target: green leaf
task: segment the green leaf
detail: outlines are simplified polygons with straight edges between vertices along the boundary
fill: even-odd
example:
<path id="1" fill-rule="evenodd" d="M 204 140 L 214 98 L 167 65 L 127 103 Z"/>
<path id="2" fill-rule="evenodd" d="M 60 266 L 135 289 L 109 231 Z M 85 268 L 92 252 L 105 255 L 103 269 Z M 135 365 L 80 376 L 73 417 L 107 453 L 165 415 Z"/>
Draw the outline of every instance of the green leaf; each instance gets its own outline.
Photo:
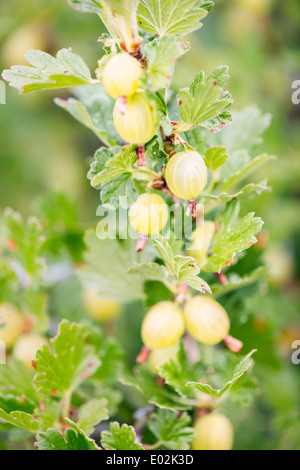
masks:
<path id="1" fill-rule="evenodd" d="M 31 415 L 22 411 L 14 411 L 7 413 L 2 409 L 0 409 L 0 420 L 10 424 L 14 426 L 25 430 L 32 433 L 36 433 L 39 429 L 39 422 Z"/>
<path id="2" fill-rule="evenodd" d="M 136 435 L 133 427 L 125 424 L 121 426 L 116 422 L 110 423 L 110 431 L 103 431 L 101 434 L 101 444 L 105 450 L 144 450 L 141 444 L 135 442 L 136 440 Z"/>
<path id="3" fill-rule="evenodd" d="M 202 25 L 201 21 L 208 13 L 206 9 L 198 7 L 200 1 L 196 0 L 141 0 L 138 9 L 138 22 L 140 27 L 146 31 L 160 36 L 171 35 L 180 35 L 187 34 L 201 27 Z"/>
<path id="4" fill-rule="evenodd" d="M 102 7 L 101 9 L 99 0 L 68 0 L 69 4 L 79 11 L 84 12 L 94 13 L 98 14 L 102 12 Z"/>
<path id="5" fill-rule="evenodd" d="M 175 412 L 181 410 L 187 410 L 191 408 L 190 404 L 185 402 L 184 398 L 180 396 L 172 390 L 158 385 L 155 381 L 152 373 L 148 370 L 147 366 L 140 366 L 135 369 L 133 374 L 125 370 L 122 371 L 120 378 L 121 383 L 128 386 L 133 387 L 142 393 L 147 399 L 151 403 L 161 408 L 170 410 Z"/>
<path id="6" fill-rule="evenodd" d="M 225 163 L 228 157 L 226 148 L 223 146 L 220 146 L 216 147 L 211 147 L 205 154 L 205 160 L 206 166 L 210 169 L 214 171 L 215 170 Z"/>
<path id="7" fill-rule="evenodd" d="M 239 169 L 230 176 L 223 184 L 222 189 L 226 191 L 229 188 L 239 183 L 250 175 L 254 171 L 258 169 L 259 167 L 272 160 L 276 159 L 275 155 L 261 154 L 247 162 L 243 163 L 240 159 Z"/>
<path id="8" fill-rule="evenodd" d="M 39 450 L 69 450 L 67 451 L 76 450 L 99 450 L 99 449 L 94 440 L 88 438 L 82 430 L 74 423 L 70 419 L 65 419 L 72 428 L 66 430 L 63 437 L 58 430 L 53 428 L 49 428 L 46 432 L 42 432 L 37 435 L 37 440 L 34 446 Z"/>
<path id="9" fill-rule="evenodd" d="M 189 382 L 193 380 L 197 380 L 199 376 L 205 374 L 205 370 L 200 363 L 194 364 L 188 361 L 184 348 L 181 343 L 178 353 L 176 361 L 172 359 L 169 359 L 158 366 L 159 376 L 163 378 L 169 386 L 173 388 L 180 396 L 185 397 L 194 397 L 194 391 L 186 386 L 187 382 Z"/>
<path id="10" fill-rule="evenodd" d="M 177 414 L 166 410 L 160 409 L 156 413 L 151 415 L 148 422 L 148 427 L 160 444 L 169 449 L 175 449 L 186 450 L 190 448 L 190 444 L 194 439 L 194 431 L 192 427 L 189 427 L 191 420 L 190 416 L 186 413 L 183 413 L 179 418 Z"/>
<path id="11" fill-rule="evenodd" d="M 271 189 L 268 185 L 268 179 L 264 179 L 259 183 L 250 183 L 245 186 L 240 190 L 237 192 L 233 194 L 229 194 L 225 192 L 217 195 L 209 194 L 210 195 L 203 194 L 203 196 L 207 199 L 211 199 L 220 202 L 227 202 L 240 197 L 254 193 L 260 195 L 265 191 L 270 191 Z"/>
<path id="12" fill-rule="evenodd" d="M 252 350 L 249 354 L 242 359 L 236 367 L 230 380 L 227 381 L 221 388 L 217 389 L 211 387 L 211 385 L 198 382 L 188 382 L 187 385 L 193 387 L 202 392 L 210 395 L 215 398 L 220 397 L 230 390 L 244 375 L 249 369 L 253 367 L 254 363 L 252 356 L 257 350 Z"/>
<path id="13" fill-rule="evenodd" d="M 175 63 L 178 58 L 188 50 L 180 44 L 180 38 L 168 36 L 170 37 L 157 38 L 150 42 L 145 43 L 145 45 L 142 44 L 142 52 L 147 58 L 147 64 L 146 75 L 148 87 L 151 91 L 157 91 L 167 86 L 173 75 Z"/>
<path id="14" fill-rule="evenodd" d="M 25 403 L 34 408 L 34 407 L 38 406 L 39 398 L 33 383 L 34 370 L 28 370 L 23 363 L 15 359 L 10 358 L 6 365 L 0 367 L 0 387 L 2 396 L 7 396 L 21 402 L 25 398 Z"/>
<path id="15" fill-rule="evenodd" d="M 267 276 L 268 272 L 268 268 L 262 266 L 256 269 L 249 274 L 242 277 L 235 273 L 231 273 L 228 277 L 228 284 L 215 284 L 211 285 L 212 293 L 213 297 L 217 298 L 221 296 L 234 291 L 238 289 L 241 289 Z"/>
<path id="16" fill-rule="evenodd" d="M 78 425 L 85 433 L 88 436 L 92 434 L 96 425 L 102 421 L 107 420 L 109 417 L 107 407 L 107 400 L 102 398 L 103 399 L 93 399 L 87 402 L 79 408 L 79 412 L 78 421 Z"/>
<path id="17" fill-rule="evenodd" d="M 76 98 L 69 98 L 67 101 L 59 98 L 55 99 L 55 103 L 60 107 L 69 113 L 82 124 L 88 128 L 107 146 L 113 145 L 111 146 L 119 145 L 120 139 L 115 129 L 113 121 L 113 113 L 114 101 L 106 94 L 102 85 L 90 85 L 75 89 L 74 92 Z"/>
<path id="18" fill-rule="evenodd" d="M 254 213 L 250 213 L 248 214 L 238 221 L 237 220 L 240 208 L 239 202 L 234 198 L 232 201 L 228 203 L 224 211 L 218 218 L 219 227 L 213 238 L 207 264 L 206 263 L 205 270 L 208 271 L 219 272 L 224 266 L 229 264 L 237 253 L 248 248 L 257 242 L 256 236 L 260 231 L 264 222 L 258 217 L 254 217 Z"/>
<path id="19" fill-rule="evenodd" d="M 132 165 L 137 161 L 137 156 L 135 151 L 136 147 L 135 145 L 127 145 L 129 146 L 122 147 L 118 153 L 106 161 L 104 168 L 102 171 L 93 177 L 92 182 L 91 181 L 92 186 L 104 185 L 119 177 L 119 176 L 123 176 L 127 173 L 129 173 L 129 177 L 133 171 Z"/>
<path id="20" fill-rule="evenodd" d="M 158 238 L 153 240 L 153 245 L 163 260 L 165 264 L 167 270 L 171 279 L 186 283 L 187 284 L 194 289 L 202 292 L 206 291 L 210 292 L 210 288 L 206 282 L 198 276 L 200 270 L 194 258 L 187 256 L 178 255 L 174 256 L 174 254 L 170 245 L 167 240 L 162 237 L 162 235 L 159 235 Z"/>
<path id="21" fill-rule="evenodd" d="M 198 74 L 189 88 L 181 89 L 178 95 L 179 106 L 180 112 L 183 122 L 175 127 L 175 131 L 179 132 L 188 130 L 189 129 L 196 125 L 201 125 L 210 129 L 212 128 L 212 124 L 208 122 L 221 116 L 223 121 L 222 113 L 231 105 L 232 101 L 231 97 L 228 92 L 224 92 L 219 83 L 223 83 L 225 79 L 221 80 L 221 76 L 228 75 L 228 68 L 224 66 L 222 69 L 222 74 L 217 76 L 219 78 L 213 78 L 213 74 L 206 79 L 203 70 Z M 231 115 L 227 115 L 226 120 L 231 119 Z"/>
<path id="22" fill-rule="evenodd" d="M 30 216 L 26 222 L 22 219 L 21 215 L 10 209 L 6 209 L 4 215 L 8 238 L 16 245 L 16 249 L 13 253 L 13 256 L 18 264 L 18 269 L 17 273 L 21 284 L 23 288 L 27 288 L 31 287 L 35 288 L 39 286 L 44 274 L 45 263 L 41 256 L 41 250 L 44 239 L 38 219 Z"/>
<path id="23" fill-rule="evenodd" d="M 111 158 L 112 158 L 114 154 L 111 150 L 104 147 L 101 147 L 95 152 L 94 159 L 90 166 L 90 169 L 88 173 L 88 178 L 91 182 L 91 185 L 95 188 L 99 190 L 101 186 L 102 185 L 97 183 L 97 175 L 103 171 L 105 167 L 106 162 Z"/>
<path id="24" fill-rule="evenodd" d="M 143 286 L 143 282 L 138 275 L 129 274 L 128 270 L 133 263 L 133 260 L 130 251 L 125 248 L 118 240 L 110 239 L 99 240 L 93 229 L 85 233 L 85 243 L 88 250 L 85 255 L 86 266 L 77 273 L 81 280 L 86 283 L 96 287 L 100 296 L 107 297 L 126 303 L 144 298 Z"/>
<path id="25" fill-rule="evenodd" d="M 85 327 L 65 320 L 60 323 L 58 335 L 51 341 L 52 347 L 45 345 L 37 352 L 35 384 L 40 393 L 49 396 L 53 395 L 62 396 L 66 393 L 72 393 L 82 382 L 95 373 L 101 362 L 96 355 L 93 347 L 87 344 L 87 339 L 88 333 Z"/>
<path id="26" fill-rule="evenodd" d="M 25 93 L 41 89 L 68 87 L 76 86 L 91 83 L 91 75 L 89 69 L 83 59 L 73 52 L 71 48 L 60 50 L 55 58 L 49 54 L 39 50 L 30 50 L 25 53 L 25 58 L 33 67 L 15 65 L 9 70 L 5 70 L 2 75 L 5 80 L 9 82 L 10 86 L 17 88 L 21 93 Z"/>

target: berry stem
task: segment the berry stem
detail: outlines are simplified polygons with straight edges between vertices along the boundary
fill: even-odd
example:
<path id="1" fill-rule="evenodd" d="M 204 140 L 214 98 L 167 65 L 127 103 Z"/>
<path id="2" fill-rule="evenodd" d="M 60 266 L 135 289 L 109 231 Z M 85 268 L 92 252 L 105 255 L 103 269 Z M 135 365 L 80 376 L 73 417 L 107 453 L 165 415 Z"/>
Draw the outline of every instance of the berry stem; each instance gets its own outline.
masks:
<path id="1" fill-rule="evenodd" d="M 140 234 L 136 245 L 136 252 L 142 252 L 144 250 L 148 240 L 148 236 L 144 234 Z"/>
<path id="2" fill-rule="evenodd" d="M 139 146 L 138 146 L 136 150 L 137 158 L 137 164 L 140 168 L 141 167 L 146 165 L 145 152 L 145 146 L 143 145 Z"/>
<path id="3" fill-rule="evenodd" d="M 148 347 L 144 346 L 142 346 L 141 350 L 137 357 L 136 356 L 136 361 L 138 364 L 142 364 L 146 363 L 147 360 L 150 353 L 150 349 Z"/>
<path id="4" fill-rule="evenodd" d="M 227 335 L 224 339 L 224 344 L 232 351 L 236 353 L 240 352 L 243 346 L 243 343 L 239 340 L 229 335 Z"/>

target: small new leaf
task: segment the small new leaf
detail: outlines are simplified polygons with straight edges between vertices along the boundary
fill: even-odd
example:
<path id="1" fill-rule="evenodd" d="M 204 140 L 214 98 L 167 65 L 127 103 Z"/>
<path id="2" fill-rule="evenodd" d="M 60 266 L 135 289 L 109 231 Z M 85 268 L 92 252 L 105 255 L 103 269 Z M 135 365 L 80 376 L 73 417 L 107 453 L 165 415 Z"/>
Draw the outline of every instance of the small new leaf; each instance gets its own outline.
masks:
<path id="1" fill-rule="evenodd" d="M 249 213 L 237 222 L 240 207 L 239 203 L 235 198 L 232 201 L 228 203 L 224 211 L 220 216 L 218 220 L 218 230 L 213 238 L 210 252 L 205 269 L 207 271 L 219 272 L 225 265 L 229 265 L 234 257 L 235 254 L 248 248 L 257 242 L 256 236 L 260 231 L 264 222 L 258 217 L 254 217 L 254 213 Z"/>
<path id="2" fill-rule="evenodd" d="M 43 89 L 70 87 L 91 83 L 91 75 L 88 67 L 81 57 L 74 53 L 69 49 L 62 49 L 57 54 L 56 58 L 45 52 L 38 50 L 30 50 L 25 53 L 25 58 L 33 67 L 15 65 L 10 69 L 3 72 L 2 76 L 12 87 L 16 88 L 22 93 Z"/>
<path id="3" fill-rule="evenodd" d="M 110 431 L 103 431 L 101 435 L 101 444 L 105 450 L 143 450 L 142 444 L 136 443 L 136 436 L 134 428 L 125 424 L 121 426 L 116 422 L 110 423 Z"/>
<path id="4" fill-rule="evenodd" d="M 217 147 L 211 147 L 205 154 L 205 160 L 206 166 L 210 169 L 214 171 L 215 170 L 225 163 L 228 157 L 227 151 L 225 147 L 223 146 L 219 146 Z"/>

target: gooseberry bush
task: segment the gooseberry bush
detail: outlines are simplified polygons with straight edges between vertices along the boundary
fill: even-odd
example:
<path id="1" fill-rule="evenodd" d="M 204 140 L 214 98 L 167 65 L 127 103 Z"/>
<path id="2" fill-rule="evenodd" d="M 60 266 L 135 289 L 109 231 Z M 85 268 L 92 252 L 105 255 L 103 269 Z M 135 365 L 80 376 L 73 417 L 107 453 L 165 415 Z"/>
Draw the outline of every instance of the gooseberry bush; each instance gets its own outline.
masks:
<path id="1" fill-rule="evenodd" d="M 249 176 L 260 166 L 274 157 L 264 154 L 256 155 L 255 149 L 270 120 L 254 107 L 231 113 L 232 98 L 226 87 L 229 80 L 229 67 L 221 66 L 207 73 L 199 68 L 197 76 L 175 95 L 171 83 L 177 63 L 191 49 L 184 36 L 198 29 L 213 6 L 212 1 L 139 0 L 70 0 L 70 5 L 80 11 L 97 14 L 109 31 L 100 37 L 105 52 L 92 74 L 83 59 L 70 49 L 60 50 L 55 57 L 39 50 L 29 50 L 25 56 L 30 66 L 15 66 L 3 72 L 3 78 L 22 93 L 45 89 L 72 88 L 73 95 L 67 99 L 57 98 L 54 102 L 93 132 L 100 140 L 88 173 L 91 185 L 100 192 L 101 219 L 97 227 L 83 232 L 74 203 L 61 193 L 36 201 L 35 215 L 25 221 L 9 208 L 2 213 L 0 293 L 0 340 L 6 345 L 6 363 L 0 366 L 0 428 L 12 446 L 50 450 L 232 449 L 234 441 L 234 424 L 230 418 L 235 407 L 249 405 L 257 386 L 251 374 L 255 346 L 245 348 L 237 333 L 245 321 L 240 300 L 250 286 L 252 291 L 264 285 L 265 267 L 251 262 L 251 252 L 263 225 L 261 218 L 244 211 L 244 202 L 268 189 L 267 181 L 249 182 Z M 129 218 L 116 217 L 125 207 Z"/>

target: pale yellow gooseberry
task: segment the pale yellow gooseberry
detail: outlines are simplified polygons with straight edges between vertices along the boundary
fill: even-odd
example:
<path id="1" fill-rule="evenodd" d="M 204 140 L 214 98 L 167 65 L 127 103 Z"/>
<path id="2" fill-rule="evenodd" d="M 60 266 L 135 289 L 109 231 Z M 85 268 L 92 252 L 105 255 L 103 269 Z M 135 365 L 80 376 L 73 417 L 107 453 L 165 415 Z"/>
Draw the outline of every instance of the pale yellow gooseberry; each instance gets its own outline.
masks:
<path id="1" fill-rule="evenodd" d="M 137 90 L 139 86 L 139 81 L 142 70 L 138 61 L 128 54 L 126 53 L 119 53 L 112 57 L 105 66 L 103 73 L 102 79 L 105 90 L 111 97 L 116 98 L 121 95 L 129 97 L 133 95 Z"/>
<path id="2" fill-rule="evenodd" d="M 26 367 L 30 369 L 32 366 L 32 362 L 35 358 L 37 350 L 41 348 L 44 344 L 48 344 L 47 339 L 41 335 L 36 333 L 29 333 L 19 337 L 14 346 L 13 352 L 13 356 L 20 361 L 23 362 Z"/>
<path id="3" fill-rule="evenodd" d="M 120 314 L 122 309 L 122 305 L 116 301 L 110 298 L 102 297 L 98 294 L 97 289 L 90 287 L 86 287 L 83 291 L 83 303 L 87 313 L 89 317 L 95 320 L 103 323 L 112 321 L 116 319 Z"/>
<path id="4" fill-rule="evenodd" d="M 225 415 L 218 413 L 210 413 L 196 420 L 194 427 L 195 433 L 195 439 L 191 447 L 194 450 L 231 450 L 233 445 L 234 433 L 232 425 L 229 419 Z"/>
<path id="5" fill-rule="evenodd" d="M 138 197 L 137 201 L 130 207 L 129 214 L 130 225 L 139 233 L 149 235 L 159 233 L 167 224 L 169 216 L 168 206 L 160 195 L 153 193 L 144 193 Z"/>
<path id="6" fill-rule="evenodd" d="M 131 144 L 143 145 L 149 141 L 156 133 L 158 128 L 157 113 L 154 105 L 147 97 L 145 92 L 136 92 L 133 96 L 121 101 L 117 100 L 114 109 L 114 123 L 117 131 L 123 140 Z"/>
<path id="7" fill-rule="evenodd" d="M 170 158 L 167 164 L 165 174 L 166 182 L 168 187 L 173 194 L 179 198 L 187 200 L 194 200 L 203 190 L 207 181 L 207 169 L 203 158 L 197 151 L 185 151 L 176 154 Z"/>
<path id="8" fill-rule="evenodd" d="M 196 340 L 203 344 L 212 345 L 216 344 L 223 340 L 228 333 L 230 328 L 230 321 L 226 311 L 218 302 L 213 299 L 203 295 L 197 295 L 188 301 L 185 306 L 184 310 L 187 330 Z"/>
<path id="9" fill-rule="evenodd" d="M 165 301 L 157 304 L 151 308 L 143 320 L 141 333 L 144 344 L 152 350 L 169 348 L 168 347 L 175 344 L 180 338 L 183 335 L 185 327 L 183 314 L 179 308 L 172 302 Z"/>
<path id="10" fill-rule="evenodd" d="M 215 223 L 211 221 L 204 221 L 204 223 L 200 224 L 196 229 L 193 234 L 193 238 L 191 243 L 188 249 L 188 254 L 194 258 L 197 262 L 198 266 L 201 268 L 206 264 L 207 260 L 208 252 L 211 241 L 215 232 Z"/>
<path id="11" fill-rule="evenodd" d="M 19 312 L 15 306 L 9 303 L 0 304 L 0 341 L 2 341 L 7 349 L 11 348 L 14 343 L 24 330 L 26 322 L 26 316 Z"/>

